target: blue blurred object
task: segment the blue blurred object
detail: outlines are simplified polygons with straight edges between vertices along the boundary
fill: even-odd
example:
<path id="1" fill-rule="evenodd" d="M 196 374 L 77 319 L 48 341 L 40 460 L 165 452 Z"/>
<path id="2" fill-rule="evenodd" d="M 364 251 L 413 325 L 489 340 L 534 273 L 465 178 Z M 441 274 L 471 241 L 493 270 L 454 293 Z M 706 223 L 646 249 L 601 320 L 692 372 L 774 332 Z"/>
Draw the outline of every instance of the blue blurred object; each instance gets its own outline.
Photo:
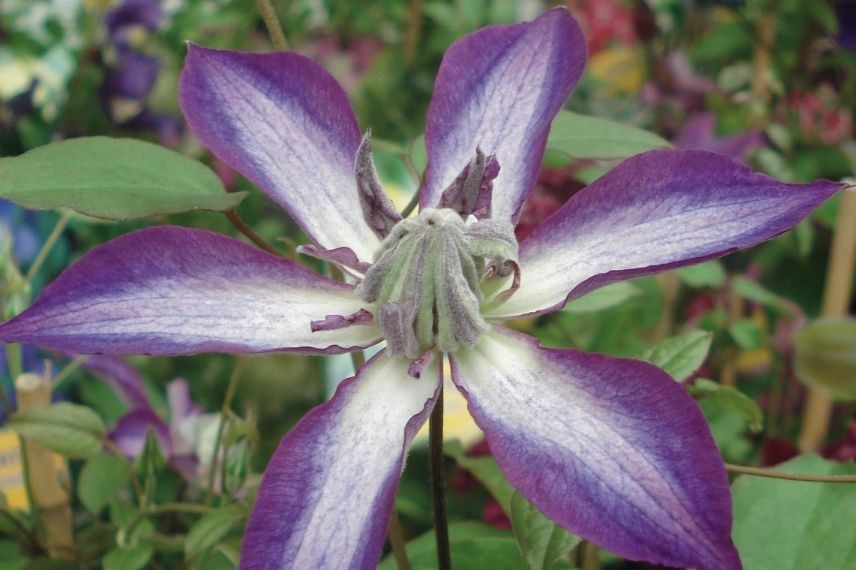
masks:
<path id="1" fill-rule="evenodd" d="M 37 255 L 42 241 L 37 231 L 37 213 L 25 210 L 13 203 L 6 200 L 0 199 L 0 235 L 4 235 L 0 239 L 5 239 L 7 235 L 12 241 L 12 255 L 14 260 L 19 266 L 28 264 Z"/>

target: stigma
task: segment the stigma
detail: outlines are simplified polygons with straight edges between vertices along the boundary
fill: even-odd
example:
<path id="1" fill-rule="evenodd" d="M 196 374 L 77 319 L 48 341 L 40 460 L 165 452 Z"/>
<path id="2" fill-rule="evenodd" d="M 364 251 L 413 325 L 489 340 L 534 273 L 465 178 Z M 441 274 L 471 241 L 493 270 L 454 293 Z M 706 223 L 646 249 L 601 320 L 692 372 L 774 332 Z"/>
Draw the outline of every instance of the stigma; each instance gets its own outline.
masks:
<path id="1" fill-rule="evenodd" d="M 517 260 L 517 244 L 510 223 L 499 223 L 491 219 L 466 222 L 454 209 L 423 209 L 416 218 L 400 220 L 390 231 L 375 254 L 373 263 L 356 289 L 357 295 L 375 307 L 374 316 L 382 330 L 391 354 L 415 360 L 430 350 L 453 353 L 462 347 L 472 348 L 489 325 L 481 313 L 491 281 L 499 283 L 511 282 L 510 288 L 500 293 L 487 295 L 489 303 L 503 302 L 519 285 L 519 266 Z"/>

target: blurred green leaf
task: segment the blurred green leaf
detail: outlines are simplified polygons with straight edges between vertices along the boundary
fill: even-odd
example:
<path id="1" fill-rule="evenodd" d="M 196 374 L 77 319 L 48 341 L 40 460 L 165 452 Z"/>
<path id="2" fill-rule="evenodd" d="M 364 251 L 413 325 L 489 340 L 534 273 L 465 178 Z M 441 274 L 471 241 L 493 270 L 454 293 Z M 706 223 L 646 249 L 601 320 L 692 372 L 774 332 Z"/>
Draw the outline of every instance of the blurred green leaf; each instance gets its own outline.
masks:
<path id="1" fill-rule="evenodd" d="M 2 539 L 0 542 L 0 568 L 7 570 L 21 570 L 26 567 L 28 559 L 21 552 L 16 542 L 12 540 Z"/>
<path id="2" fill-rule="evenodd" d="M 734 292 L 745 299 L 755 302 L 781 313 L 788 312 L 788 308 L 784 299 L 766 288 L 760 284 L 743 276 L 736 276 L 730 284 Z"/>
<path id="3" fill-rule="evenodd" d="M 629 282 L 623 281 L 611 284 L 594 290 L 580 298 L 572 300 L 564 307 L 563 311 L 570 313 L 585 313 L 598 311 L 618 305 L 633 297 L 642 293 L 637 286 Z"/>
<path id="4" fill-rule="evenodd" d="M 33 408 L 17 412 L 7 419 L 7 426 L 23 437 L 31 439 L 60 454 L 71 457 L 90 457 L 100 452 L 105 435 L 105 428 L 100 417 L 89 408 L 71 403 L 60 403 L 49 406 Z"/>
<path id="5" fill-rule="evenodd" d="M 712 260 L 706 262 L 681 268 L 676 271 L 678 277 L 688 285 L 692 287 L 700 288 L 705 287 L 719 287 L 724 284 L 726 277 L 726 273 L 724 268 L 719 260 Z"/>
<path id="6" fill-rule="evenodd" d="M 81 502 L 90 512 L 97 513 L 107 506 L 110 499 L 114 496 L 128 483 L 130 476 L 123 463 L 120 459 L 114 456 L 105 454 L 99 454 L 89 459 L 81 470 L 78 482 L 78 495 Z"/>
<path id="7" fill-rule="evenodd" d="M 746 570 L 801 570 L 805 569 L 846 570 L 856 567 L 856 485 L 786 481 L 742 475 L 733 483 L 734 539 Z M 856 467 L 851 463 L 839 463 L 825 460 L 815 455 L 804 455 L 780 465 L 782 471 L 818 475 L 856 474 Z"/>
<path id="8" fill-rule="evenodd" d="M 679 382 L 686 380 L 689 376 L 701 367 L 707 357 L 712 341 L 712 334 L 706 331 L 693 330 L 663 340 L 643 353 L 642 359 L 663 369 Z"/>
<path id="9" fill-rule="evenodd" d="M 856 397 L 856 318 L 849 317 L 838 319 L 825 319 L 816 321 L 803 328 L 797 335 L 795 341 L 795 355 L 794 359 L 796 375 L 802 382 L 824 388 L 842 396 L 852 398 Z"/>
<path id="10" fill-rule="evenodd" d="M 214 547 L 227 535 L 238 518 L 236 509 L 232 507 L 225 507 L 212 511 L 201 518 L 190 528 L 185 544 L 185 555 L 188 560 L 196 558 L 206 551 Z"/>
<path id="11" fill-rule="evenodd" d="M 444 452 L 451 457 L 462 467 L 470 471 L 477 480 L 482 483 L 499 503 L 506 515 L 511 516 L 511 498 L 515 490 L 507 480 L 493 457 L 468 457 L 460 442 L 453 440 L 444 443 Z"/>
<path id="12" fill-rule="evenodd" d="M 708 379 L 699 378 L 687 389 L 691 395 L 698 398 L 704 398 L 723 411 L 739 415 L 748 421 L 750 429 L 757 432 L 763 428 L 763 414 L 757 403 L 745 394 L 734 388 L 723 385 Z"/>
<path id="13" fill-rule="evenodd" d="M 103 566 L 104 570 L 137 570 L 146 567 L 153 554 L 153 549 L 149 546 L 142 546 L 124 547 L 117 547 L 111 550 L 103 559 Z"/>
<path id="14" fill-rule="evenodd" d="M 628 157 L 651 149 L 671 147 L 670 143 L 653 133 L 606 119 L 574 113 L 570 111 L 561 111 L 553 121 L 546 148 L 565 153 L 576 158 L 611 159 Z"/>
<path id="15" fill-rule="evenodd" d="M 521 558 L 516 542 L 512 534 L 480 523 L 468 522 L 459 522 L 449 524 L 449 530 L 451 557 L 454 568 L 469 569 L 514 570 L 524 570 L 528 567 Z M 412 570 L 437 570 L 436 548 L 434 532 L 430 531 L 406 543 L 406 549 Z M 397 567 L 393 556 L 389 555 L 377 566 L 378 570 L 395 570 Z"/>
<path id="16" fill-rule="evenodd" d="M 427 165 L 427 151 L 425 145 L 425 139 L 424 135 L 421 135 L 412 142 L 409 150 L 410 160 L 418 173 L 423 173 Z"/>
<path id="17" fill-rule="evenodd" d="M 763 332 L 756 322 L 750 319 L 739 319 L 731 324 L 728 329 L 729 334 L 736 344 L 742 348 L 748 350 L 760 349 L 763 345 Z"/>
<path id="18" fill-rule="evenodd" d="M 549 520 L 535 507 L 526 500 L 519 492 L 515 491 L 511 499 L 511 520 L 514 534 L 520 551 L 530 570 L 556 570 L 570 568 L 568 555 L 582 540 Z"/>
<path id="19" fill-rule="evenodd" d="M 238 204 L 247 193 L 226 193 L 218 176 L 203 164 L 166 148 L 140 140 L 103 137 L 84 137 L 50 144 L 29 151 L 20 156 L 0 159 L 0 196 L 29 209 L 45 209 L 68 208 L 93 217 L 120 220 L 196 210 L 226 210 Z"/>

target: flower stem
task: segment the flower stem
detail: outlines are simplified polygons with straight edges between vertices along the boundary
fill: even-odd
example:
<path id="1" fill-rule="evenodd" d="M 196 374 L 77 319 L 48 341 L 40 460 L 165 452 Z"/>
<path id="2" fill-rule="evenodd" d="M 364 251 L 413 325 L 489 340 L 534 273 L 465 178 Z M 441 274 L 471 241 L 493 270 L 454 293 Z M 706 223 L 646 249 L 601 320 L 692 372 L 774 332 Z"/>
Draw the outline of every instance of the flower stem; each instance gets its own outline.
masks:
<path id="1" fill-rule="evenodd" d="M 282 51 L 288 49 L 287 41 L 276 13 L 271 3 L 271 0 L 256 0 L 257 8 L 264 22 L 271 40 L 276 49 Z"/>
<path id="2" fill-rule="evenodd" d="M 71 211 L 66 210 L 62 214 L 51 232 L 43 244 L 35 259 L 31 265 L 27 273 L 25 278 L 27 282 L 31 282 L 38 272 L 58 239 L 66 227 L 71 218 Z"/>
<path id="3" fill-rule="evenodd" d="M 433 501 L 434 522 L 438 564 L 438 570 L 451 570 L 451 562 L 446 503 L 445 488 L 443 442 L 443 386 L 441 385 L 435 405 L 429 420 L 429 440 L 430 484 Z"/>
<path id="4" fill-rule="evenodd" d="M 205 505 L 209 506 L 213 503 L 214 490 L 214 486 L 217 470 L 217 461 L 222 443 L 222 439 L 225 428 L 225 422 L 233 400 L 241 370 L 245 358 L 238 356 L 230 377 L 221 411 L 215 440 L 215 444 L 210 463 L 205 500 Z"/>
<path id="5" fill-rule="evenodd" d="M 856 475 L 812 475 L 784 472 L 773 469 L 726 464 L 726 467 L 729 472 L 770 478 L 804 482 L 825 483 L 856 483 Z"/>
<path id="6" fill-rule="evenodd" d="M 234 209 L 229 209 L 224 212 L 229 221 L 244 235 L 256 245 L 265 251 L 278 256 L 282 256 L 280 252 L 273 247 L 272 245 L 257 234 L 242 220 Z"/>

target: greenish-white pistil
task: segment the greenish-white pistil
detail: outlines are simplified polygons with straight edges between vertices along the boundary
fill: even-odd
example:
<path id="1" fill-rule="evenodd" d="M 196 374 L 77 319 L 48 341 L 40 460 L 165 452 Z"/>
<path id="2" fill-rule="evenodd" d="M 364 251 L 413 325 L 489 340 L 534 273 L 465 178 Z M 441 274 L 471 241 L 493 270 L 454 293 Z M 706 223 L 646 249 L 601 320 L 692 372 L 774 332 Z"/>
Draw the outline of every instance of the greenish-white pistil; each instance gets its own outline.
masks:
<path id="1" fill-rule="evenodd" d="M 395 225 L 374 256 L 374 263 L 357 289 L 357 294 L 366 302 L 374 304 L 374 316 L 385 336 L 390 353 L 415 359 L 432 349 L 453 353 L 462 346 L 473 347 L 480 336 L 489 326 L 480 312 L 485 299 L 481 286 L 487 281 L 501 277 L 504 283 L 513 274 L 512 287 L 492 300 L 504 300 L 519 283 L 516 242 L 511 225 L 488 220 L 466 222 L 452 209 L 425 209 L 415 218 L 402 220 Z"/>

